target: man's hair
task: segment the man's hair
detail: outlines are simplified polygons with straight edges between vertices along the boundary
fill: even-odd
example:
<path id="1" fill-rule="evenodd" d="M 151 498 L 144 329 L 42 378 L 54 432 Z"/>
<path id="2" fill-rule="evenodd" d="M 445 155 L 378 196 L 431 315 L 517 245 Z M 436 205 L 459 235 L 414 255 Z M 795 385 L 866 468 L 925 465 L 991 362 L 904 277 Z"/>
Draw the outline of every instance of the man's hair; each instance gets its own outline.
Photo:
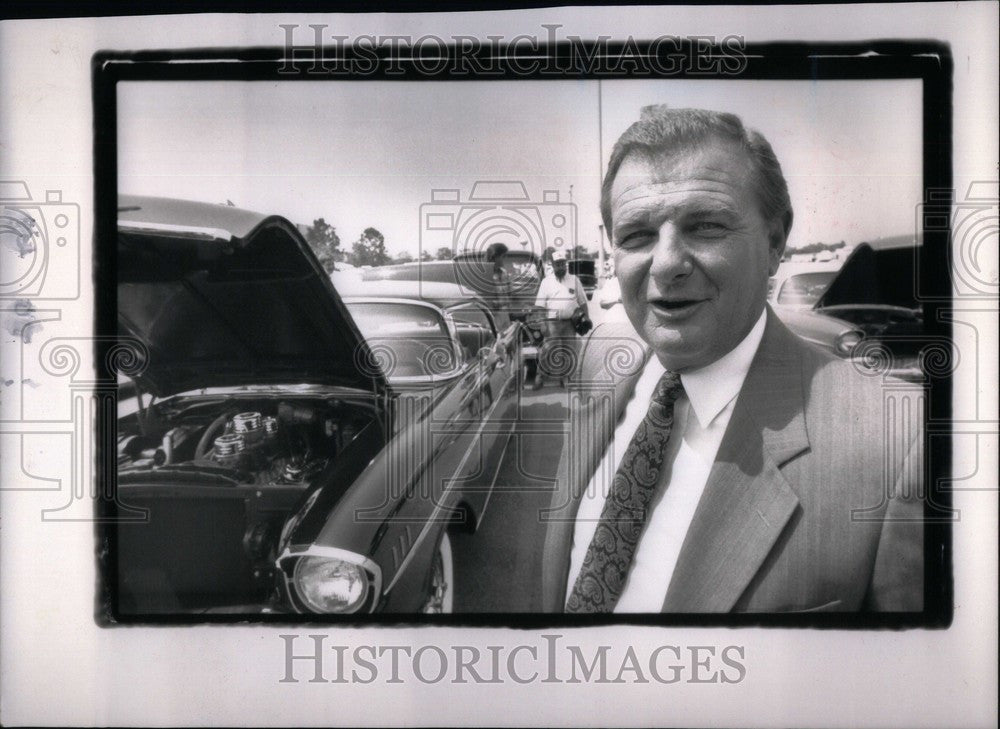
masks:
<path id="1" fill-rule="evenodd" d="M 617 141 L 612 151 L 601 192 L 601 213 L 608 237 L 612 240 L 611 188 L 622 162 L 632 154 L 650 158 L 672 155 L 714 139 L 732 142 L 745 152 L 751 165 L 751 173 L 756 182 L 757 193 L 762 213 L 767 220 L 781 219 L 786 237 L 791 227 L 793 214 L 787 186 L 779 163 L 768 141 L 756 130 L 745 128 L 740 118 L 733 114 L 700 109 L 673 109 L 664 104 L 643 107 L 639 121 L 631 125 Z"/>
<path id="2" fill-rule="evenodd" d="M 489 262 L 495 262 L 497 258 L 507 254 L 509 249 L 505 244 L 498 242 L 488 246 L 486 250 L 486 260 Z"/>

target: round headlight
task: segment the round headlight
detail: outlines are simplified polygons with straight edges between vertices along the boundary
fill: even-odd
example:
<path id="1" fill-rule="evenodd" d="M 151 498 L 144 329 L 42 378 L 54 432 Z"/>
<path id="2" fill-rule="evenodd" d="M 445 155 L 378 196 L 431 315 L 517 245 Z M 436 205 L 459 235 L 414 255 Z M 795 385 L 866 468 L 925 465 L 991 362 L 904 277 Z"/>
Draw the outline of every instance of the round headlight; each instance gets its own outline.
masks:
<path id="1" fill-rule="evenodd" d="M 370 582 L 367 573 L 361 566 L 338 558 L 309 556 L 302 558 L 295 568 L 294 583 L 298 594 L 309 609 L 319 613 L 352 613 L 359 609 L 366 599 Z"/>
<path id="2" fill-rule="evenodd" d="M 851 354 L 854 349 L 862 340 L 864 336 L 862 332 L 851 330 L 838 336 L 836 342 L 836 351 L 843 356 L 847 356 Z"/>

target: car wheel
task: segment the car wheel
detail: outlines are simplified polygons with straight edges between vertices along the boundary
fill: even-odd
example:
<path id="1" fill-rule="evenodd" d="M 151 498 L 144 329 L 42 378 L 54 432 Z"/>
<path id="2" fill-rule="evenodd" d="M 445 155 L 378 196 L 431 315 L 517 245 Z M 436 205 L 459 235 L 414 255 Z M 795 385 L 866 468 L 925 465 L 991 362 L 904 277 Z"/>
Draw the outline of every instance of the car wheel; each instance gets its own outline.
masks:
<path id="1" fill-rule="evenodd" d="M 450 539 L 446 531 L 443 531 L 432 564 L 431 584 L 427 601 L 423 609 L 423 613 L 449 613 L 453 612 L 454 588 L 454 565 Z"/>

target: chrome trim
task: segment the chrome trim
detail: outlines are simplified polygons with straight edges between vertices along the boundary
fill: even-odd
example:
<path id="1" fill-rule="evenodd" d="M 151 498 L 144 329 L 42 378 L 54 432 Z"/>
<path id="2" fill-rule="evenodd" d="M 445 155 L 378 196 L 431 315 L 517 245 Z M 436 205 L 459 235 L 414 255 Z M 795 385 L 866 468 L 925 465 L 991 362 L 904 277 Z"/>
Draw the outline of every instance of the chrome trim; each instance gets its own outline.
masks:
<path id="1" fill-rule="evenodd" d="M 350 313 L 350 304 L 354 303 L 371 304 L 389 304 L 418 306 L 429 309 L 439 315 L 446 327 L 455 353 L 456 361 L 461 361 L 461 353 L 455 332 L 454 323 L 447 310 L 425 300 L 402 296 L 398 297 L 353 295 L 341 295 L 341 299 Z M 464 361 L 460 366 L 447 373 L 428 375 L 392 376 L 390 384 L 435 384 L 453 379 L 466 370 Z M 365 338 L 366 344 L 369 338 Z M 386 377 L 387 382 L 391 379 Z"/>
<path id="2" fill-rule="evenodd" d="M 393 588 L 416 553 L 418 548 L 426 538 L 432 526 L 437 522 L 437 517 L 445 510 L 440 502 L 444 501 L 444 496 L 448 495 L 450 491 L 454 489 L 457 481 L 455 475 L 463 470 L 476 445 L 481 437 L 487 423 L 503 399 L 498 397 L 493 403 L 488 411 L 482 419 L 463 457 L 442 493 L 431 516 L 425 521 L 424 525 L 411 546 L 409 551 L 396 571 L 386 589 L 387 594 Z"/>
<path id="3" fill-rule="evenodd" d="M 354 294 L 345 294 L 340 297 L 345 304 L 352 303 L 377 303 L 396 304 L 403 303 L 420 306 L 433 310 L 439 314 L 444 318 L 444 309 L 426 300 L 404 296 L 393 297 L 389 296 L 369 296 Z"/>
<path id="4" fill-rule="evenodd" d="M 861 344 L 866 338 L 864 332 L 857 330 L 849 330 L 836 335 L 834 342 L 834 348 L 842 357 L 849 357 L 855 348 Z M 858 339 L 847 349 L 844 348 L 845 343 L 852 335 Z"/>
<path id="5" fill-rule="evenodd" d="M 117 223 L 119 228 L 125 228 L 132 232 L 145 233 L 169 233 L 185 237 L 203 240 L 217 240 L 221 242 L 230 242 L 233 238 L 231 233 L 223 229 L 206 227 L 188 226 L 160 223 L 132 221 L 119 219 Z"/>
<path id="6" fill-rule="evenodd" d="M 291 384 L 243 385 L 212 386 L 184 391 L 163 397 L 163 401 L 176 397 L 244 397 L 251 396 L 256 397 L 273 396 L 277 398 L 285 398 L 297 396 L 320 397 L 330 396 L 343 397 L 351 395 L 356 395 L 368 398 L 372 397 L 373 391 L 339 385 L 329 385 L 306 383 Z"/>
<path id="7" fill-rule="evenodd" d="M 307 557 L 316 557 L 336 559 L 350 563 L 360 567 L 369 573 L 372 585 L 372 596 L 368 608 L 368 612 L 373 612 L 381 597 L 382 573 L 380 566 L 369 557 L 340 548 L 316 545 L 311 545 L 301 551 L 296 551 L 291 547 L 286 547 L 282 554 L 275 561 L 285 585 L 286 592 L 289 596 L 290 607 L 296 612 L 300 614 L 304 613 L 296 602 L 301 603 L 303 607 L 308 607 L 294 587 L 294 575 L 299 565 L 293 566 L 291 578 L 282 565 L 282 561 Z M 320 613 L 309 609 L 308 614 L 353 614 L 365 607 L 363 602 L 358 610 L 348 613 Z M 290 599 L 293 594 L 295 599 Z"/>
<path id="8" fill-rule="evenodd" d="M 463 373 L 467 368 L 468 363 L 463 363 L 462 366 L 448 373 L 422 376 L 416 375 L 393 377 L 390 384 L 402 385 L 435 384 L 448 381 Z"/>
<path id="9" fill-rule="evenodd" d="M 499 477 L 501 467 L 513 435 L 516 423 L 512 423 L 507 432 L 507 436 L 499 457 L 497 469 L 492 480 L 490 489 L 484 502 L 478 519 L 476 523 L 476 529 L 480 526 L 484 517 L 489 503 L 495 491 L 497 481 Z"/>
<path id="10" fill-rule="evenodd" d="M 485 313 L 495 340 L 499 340 L 501 333 L 496 323 L 496 320 L 492 312 L 485 303 L 478 299 L 472 298 L 470 300 L 448 307 L 448 313 L 458 310 L 475 308 L 478 312 Z"/>
<path id="11" fill-rule="evenodd" d="M 500 470 L 513 434 L 517 424 L 516 422 L 511 422 L 505 441 L 498 460 L 497 469 L 492 480 L 490 489 L 483 503 L 480 516 L 476 523 L 477 530 L 484 517 L 489 503 L 495 491 L 496 482 L 500 474 Z M 499 396 L 502 397 L 506 395 L 508 389 L 514 388 L 516 398 L 516 392 L 517 386 L 516 381 L 517 375 L 513 372 L 511 372 L 504 384 L 504 389 Z"/>

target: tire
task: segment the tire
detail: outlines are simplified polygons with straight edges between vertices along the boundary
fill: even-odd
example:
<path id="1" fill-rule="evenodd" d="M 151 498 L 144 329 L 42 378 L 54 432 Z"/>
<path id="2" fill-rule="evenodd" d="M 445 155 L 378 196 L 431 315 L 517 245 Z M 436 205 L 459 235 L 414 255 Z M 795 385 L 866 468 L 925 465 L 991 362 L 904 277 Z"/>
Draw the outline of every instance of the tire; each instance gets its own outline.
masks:
<path id="1" fill-rule="evenodd" d="M 424 613 L 453 613 L 454 597 L 454 563 L 450 540 L 447 531 L 443 531 L 432 562 L 431 583 L 427 600 L 422 611 Z"/>

